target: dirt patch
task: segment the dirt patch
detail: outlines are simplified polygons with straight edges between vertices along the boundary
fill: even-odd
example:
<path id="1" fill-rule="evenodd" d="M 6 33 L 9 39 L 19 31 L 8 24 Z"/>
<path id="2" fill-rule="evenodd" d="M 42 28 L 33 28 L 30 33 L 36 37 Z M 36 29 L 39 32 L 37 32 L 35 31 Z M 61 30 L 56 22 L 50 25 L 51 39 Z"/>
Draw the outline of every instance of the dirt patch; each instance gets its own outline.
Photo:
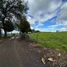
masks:
<path id="1" fill-rule="evenodd" d="M 45 48 L 42 52 L 41 56 L 42 54 L 42 60 L 43 64 L 50 64 L 51 67 L 67 67 L 67 54 L 65 53 L 63 53 L 59 51 L 51 49 L 47 48 L 49 49 Z"/>

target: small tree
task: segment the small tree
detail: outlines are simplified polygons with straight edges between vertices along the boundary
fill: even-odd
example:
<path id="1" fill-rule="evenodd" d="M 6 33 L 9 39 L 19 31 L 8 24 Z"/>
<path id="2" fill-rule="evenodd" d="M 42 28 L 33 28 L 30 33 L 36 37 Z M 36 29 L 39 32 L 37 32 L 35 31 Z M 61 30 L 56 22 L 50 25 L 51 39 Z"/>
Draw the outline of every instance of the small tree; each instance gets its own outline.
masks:
<path id="1" fill-rule="evenodd" d="M 24 15 L 23 20 L 22 18 L 19 25 L 17 24 L 18 27 L 22 35 L 23 36 L 27 36 L 25 34 L 29 32 L 31 29 L 30 30 L 30 25 L 25 16 Z"/>
<path id="2" fill-rule="evenodd" d="M 28 33 L 30 30 L 30 25 L 28 21 L 26 20 L 21 20 L 20 25 L 20 31 L 23 33 Z"/>

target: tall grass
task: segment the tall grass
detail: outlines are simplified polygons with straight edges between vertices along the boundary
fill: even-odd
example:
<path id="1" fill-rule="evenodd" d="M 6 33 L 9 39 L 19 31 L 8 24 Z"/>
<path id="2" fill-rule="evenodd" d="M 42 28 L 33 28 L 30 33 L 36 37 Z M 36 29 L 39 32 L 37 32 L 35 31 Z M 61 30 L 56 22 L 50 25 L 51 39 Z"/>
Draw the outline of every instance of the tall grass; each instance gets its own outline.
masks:
<path id="1" fill-rule="evenodd" d="M 31 32 L 30 37 L 42 46 L 44 47 L 56 49 L 67 51 L 67 32 L 53 32 L 55 33 L 47 32 L 49 33 L 43 32 L 42 33 L 40 32 L 38 33 L 32 33 Z"/>

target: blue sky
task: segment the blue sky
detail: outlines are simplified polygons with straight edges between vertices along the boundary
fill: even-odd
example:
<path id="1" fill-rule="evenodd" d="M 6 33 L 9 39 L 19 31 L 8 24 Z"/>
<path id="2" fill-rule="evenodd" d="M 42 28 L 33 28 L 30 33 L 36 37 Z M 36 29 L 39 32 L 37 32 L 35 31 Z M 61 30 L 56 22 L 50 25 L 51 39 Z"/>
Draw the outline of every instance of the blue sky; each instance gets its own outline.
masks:
<path id="1" fill-rule="evenodd" d="M 30 23 L 32 29 L 43 31 L 50 32 L 54 32 L 58 30 L 59 31 L 67 31 L 67 11 L 66 13 L 67 9 L 67 0 L 28 0 L 28 4 L 29 10 L 28 11 L 27 18 Z"/>

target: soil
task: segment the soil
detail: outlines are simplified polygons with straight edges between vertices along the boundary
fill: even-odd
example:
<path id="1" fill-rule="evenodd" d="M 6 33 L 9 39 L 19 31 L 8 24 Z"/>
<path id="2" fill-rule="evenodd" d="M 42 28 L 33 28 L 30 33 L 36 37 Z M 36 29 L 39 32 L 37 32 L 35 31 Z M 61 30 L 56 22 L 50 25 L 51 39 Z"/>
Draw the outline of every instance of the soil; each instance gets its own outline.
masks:
<path id="1" fill-rule="evenodd" d="M 40 46 L 39 46 L 36 44 L 29 41 L 27 41 L 19 39 L 5 39 L 7 40 L 3 39 L 5 40 L 0 40 L 0 67 L 67 67 L 67 54 L 59 51 L 57 50 L 50 49 L 48 48 L 44 48 Z"/>

